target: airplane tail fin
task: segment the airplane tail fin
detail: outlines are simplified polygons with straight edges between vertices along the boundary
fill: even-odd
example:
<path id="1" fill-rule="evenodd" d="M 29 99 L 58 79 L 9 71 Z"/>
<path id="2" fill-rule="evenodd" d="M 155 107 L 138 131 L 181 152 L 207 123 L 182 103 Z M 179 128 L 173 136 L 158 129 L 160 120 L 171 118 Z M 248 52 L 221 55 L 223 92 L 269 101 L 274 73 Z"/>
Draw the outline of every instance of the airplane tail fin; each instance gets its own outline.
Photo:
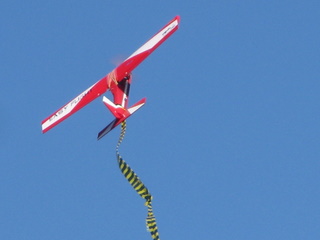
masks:
<path id="1" fill-rule="evenodd" d="M 99 133 L 97 139 L 99 140 L 117 126 L 122 122 L 132 115 L 135 112 L 143 106 L 146 102 L 146 98 L 144 98 L 139 101 L 131 107 L 127 109 L 126 109 L 119 105 L 116 105 L 106 97 L 103 97 L 103 101 L 104 103 L 111 112 L 116 118 L 108 125 L 102 130 Z"/>

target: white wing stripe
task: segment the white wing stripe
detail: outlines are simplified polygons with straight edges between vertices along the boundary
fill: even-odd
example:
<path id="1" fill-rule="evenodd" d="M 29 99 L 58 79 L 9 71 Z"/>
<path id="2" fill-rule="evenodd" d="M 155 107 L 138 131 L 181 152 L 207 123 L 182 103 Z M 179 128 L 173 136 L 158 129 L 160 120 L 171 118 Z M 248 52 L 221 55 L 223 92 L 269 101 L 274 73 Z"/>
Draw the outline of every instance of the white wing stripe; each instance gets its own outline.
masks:
<path id="1" fill-rule="evenodd" d="M 125 61 L 135 56 L 152 48 L 159 42 L 178 25 L 178 20 L 175 20 L 169 25 L 153 37 L 146 43 L 137 50 L 130 56 L 125 60 Z"/>
<path id="2" fill-rule="evenodd" d="M 42 130 L 44 130 L 49 127 L 53 124 L 58 121 L 62 118 L 69 114 L 77 105 L 86 94 L 91 90 L 94 85 L 93 85 L 87 89 L 72 100 L 60 109 L 50 117 L 47 121 L 42 124 Z"/>

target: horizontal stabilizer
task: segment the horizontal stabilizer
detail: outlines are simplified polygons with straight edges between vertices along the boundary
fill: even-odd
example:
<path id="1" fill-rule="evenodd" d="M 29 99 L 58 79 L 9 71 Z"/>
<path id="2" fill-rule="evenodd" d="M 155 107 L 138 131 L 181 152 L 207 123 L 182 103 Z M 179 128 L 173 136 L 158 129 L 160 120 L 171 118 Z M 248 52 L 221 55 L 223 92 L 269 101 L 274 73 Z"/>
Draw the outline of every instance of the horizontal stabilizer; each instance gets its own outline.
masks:
<path id="1" fill-rule="evenodd" d="M 125 109 L 120 105 L 116 105 L 110 100 L 104 96 L 103 99 L 103 101 L 106 106 L 115 117 L 119 119 L 125 116 L 126 110 L 127 109 Z"/>
<path id="2" fill-rule="evenodd" d="M 144 98 L 142 99 L 132 106 L 133 107 L 128 108 L 128 113 L 129 111 L 130 115 L 132 114 L 143 106 L 146 102 L 146 98 Z"/>
<path id="3" fill-rule="evenodd" d="M 124 109 L 120 106 L 117 106 L 108 99 L 105 96 L 103 99 L 104 102 L 107 106 L 109 110 L 113 113 L 113 110 L 116 110 L 115 111 L 120 108 L 122 111 L 123 109 L 123 114 L 122 117 L 114 119 L 113 121 L 102 130 L 99 133 L 97 139 L 99 140 L 117 126 L 122 122 L 132 115 L 135 112 L 139 109 L 145 104 L 146 100 L 146 98 L 144 98 L 139 101 L 131 107 L 127 109 Z M 118 113 L 114 114 L 116 116 L 117 114 Z M 112 110 L 109 109 L 111 108 Z"/>

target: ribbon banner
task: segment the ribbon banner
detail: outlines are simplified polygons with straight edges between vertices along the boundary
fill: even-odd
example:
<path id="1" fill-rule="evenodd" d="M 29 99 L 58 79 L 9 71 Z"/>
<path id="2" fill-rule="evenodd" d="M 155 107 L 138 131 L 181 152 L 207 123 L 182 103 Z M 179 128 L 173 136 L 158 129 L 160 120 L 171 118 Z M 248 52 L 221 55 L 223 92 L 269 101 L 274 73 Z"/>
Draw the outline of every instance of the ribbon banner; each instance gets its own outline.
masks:
<path id="1" fill-rule="evenodd" d="M 131 185 L 142 198 L 146 200 L 145 205 L 147 206 L 148 210 L 146 221 L 147 230 L 151 233 L 152 238 L 155 240 L 160 240 L 157 226 L 155 217 L 153 212 L 152 205 L 152 195 L 151 195 L 146 187 L 139 178 L 136 174 L 130 167 L 123 159 L 120 155 L 119 150 L 119 148 L 123 140 L 126 130 L 126 121 L 121 122 L 121 131 L 119 139 L 116 148 L 116 155 L 120 170 L 124 176 L 128 181 Z"/>

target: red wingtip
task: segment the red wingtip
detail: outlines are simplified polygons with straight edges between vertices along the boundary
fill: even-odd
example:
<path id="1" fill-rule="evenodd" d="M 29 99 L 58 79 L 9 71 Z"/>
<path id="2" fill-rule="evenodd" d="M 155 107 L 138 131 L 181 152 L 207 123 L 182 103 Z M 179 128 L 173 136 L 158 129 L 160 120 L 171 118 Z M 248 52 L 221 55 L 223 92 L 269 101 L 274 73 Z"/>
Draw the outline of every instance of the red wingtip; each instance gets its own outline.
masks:
<path id="1" fill-rule="evenodd" d="M 181 19 L 182 18 L 178 15 L 174 18 L 177 19 L 180 24 Z"/>

